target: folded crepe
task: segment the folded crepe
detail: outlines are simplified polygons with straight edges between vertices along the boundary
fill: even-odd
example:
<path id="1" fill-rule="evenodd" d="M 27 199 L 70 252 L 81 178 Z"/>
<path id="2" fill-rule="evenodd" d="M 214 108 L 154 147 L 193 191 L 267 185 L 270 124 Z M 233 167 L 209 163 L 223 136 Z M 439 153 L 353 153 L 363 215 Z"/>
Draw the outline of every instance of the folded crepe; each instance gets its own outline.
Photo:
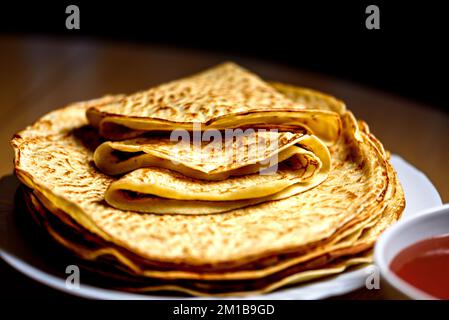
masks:
<path id="1" fill-rule="evenodd" d="M 140 138 L 118 142 L 105 142 L 95 150 L 94 159 L 96 166 L 105 173 L 111 175 L 131 172 L 111 184 L 105 195 L 105 202 L 118 209 L 157 213 L 185 214 L 216 213 L 250 205 L 264 201 L 280 199 L 302 192 L 314 187 L 326 179 L 330 166 L 330 157 L 328 149 L 318 138 L 307 134 L 271 131 L 249 131 L 249 132 L 207 144 L 203 142 L 197 146 L 189 140 L 177 142 L 167 138 Z"/>
<path id="2" fill-rule="evenodd" d="M 176 129 L 185 129 L 191 131 L 201 131 L 209 129 L 250 128 L 277 128 L 284 131 L 295 131 L 302 128 L 315 135 L 327 144 L 332 145 L 337 141 L 340 131 L 341 123 L 337 113 L 329 110 L 311 110 L 301 103 L 296 103 L 286 97 L 252 73 L 232 63 L 225 63 L 195 75 L 164 84 L 124 97 L 118 101 L 110 102 L 94 105 L 87 110 L 87 117 L 91 125 L 98 128 L 102 136 L 111 140 L 122 140 L 135 137 L 145 132 L 164 131 L 170 131 Z"/>
<path id="3" fill-rule="evenodd" d="M 118 141 L 108 141 L 99 146 L 94 155 L 94 161 L 98 169 L 109 175 L 128 174 L 111 184 L 105 195 L 106 202 L 116 208 L 150 213 L 195 214 L 219 213 L 267 201 L 277 200 L 309 190 L 325 180 L 330 169 L 330 156 L 323 139 L 329 144 L 335 143 L 340 133 L 340 120 L 338 114 L 330 110 L 310 109 L 287 98 L 256 76 L 232 63 L 227 63 L 194 76 L 159 86 L 146 91 L 128 96 L 118 102 L 99 104 L 87 110 L 87 117 L 94 126 L 99 126 L 102 136 L 119 139 L 144 133 L 142 123 L 147 131 L 145 137 Z M 160 118 L 167 117 L 166 125 L 160 126 Z M 169 135 L 158 132 L 177 128 Z"/>

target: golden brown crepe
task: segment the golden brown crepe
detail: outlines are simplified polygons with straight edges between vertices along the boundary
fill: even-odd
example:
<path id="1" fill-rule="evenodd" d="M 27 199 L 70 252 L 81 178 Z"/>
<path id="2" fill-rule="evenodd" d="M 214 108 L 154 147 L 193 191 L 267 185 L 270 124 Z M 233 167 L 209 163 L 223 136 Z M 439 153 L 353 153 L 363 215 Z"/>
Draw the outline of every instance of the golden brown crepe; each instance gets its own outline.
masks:
<path id="1" fill-rule="evenodd" d="M 190 135 L 185 139 L 170 138 L 165 136 L 145 137 L 121 141 L 106 141 L 95 150 L 94 159 L 97 168 L 104 173 L 110 175 L 120 175 L 144 167 L 161 167 L 176 171 L 191 178 L 207 180 L 223 180 L 229 177 L 256 173 L 290 159 L 290 167 L 296 164 L 299 168 L 303 162 L 309 162 L 307 158 L 310 150 L 316 145 L 325 147 L 321 141 L 315 137 L 304 133 L 297 133 L 246 129 L 251 131 L 236 132 L 226 137 L 221 132 L 204 132 L 199 135 L 209 134 L 205 139 L 209 140 L 211 136 L 215 135 L 212 141 L 193 140 Z M 312 154 L 309 158 L 318 158 Z M 311 147 L 308 146 L 310 140 Z"/>
<path id="2" fill-rule="evenodd" d="M 111 125 L 106 115 L 98 121 L 96 110 L 116 110 L 127 121 L 139 112 L 141 121 L 146 121 L 146 130 L 153 132 L 161 129 L 153 120 L 165 116 L 169 110 L 170 120 L 185 120 L 193 126 L 194 132 L 176 130 L 171 132 L 170 136 L 158 134 L 124 141 L 106 141 L 97 148 L 94 155 L 94 161 L 98 169 L 109 175 L 128 174 L 112 184 L 106 192 L 105 199 L 108 204 L 118 209 L 161 214 L 200 214 L 220 213 L 258 203 L 285 198 L 311 189 L 326 179 L 330 166 L 330 157 L 325 145 L 317 136 L 311 134 L 309 124 L 322 136 L 323 132 L 331 133 L 326 138 L 328 143 L 335 142 L 340 132 L 340 121 L 338 115 L 326 109 L 327 116 L 323 117 L 323 111 L 319 109 L 311 110 L 284 97 L 256 76 L 232 63 L 227 63 L 191 77 L 153 88 L 146 92 L 128 96 L 119 103 L 103 104 L 88 109 L 87 116 L 92 124 L 101 128 L 100 122 L 108 122 L 106 126 L 111 134 L 121 135 L 124 131 Z M 227 127 L 222 131 L 194 127 L 199 124 L 210 121 L 212 115 L 219 117 L 226 116 L 229 121 L 232 109 L 238 113 L 261 110 L 263 105 L 264 120 L 257 123 L 247 122 L 255 116 L 251 113 L 239 116 L 238 128 L 232 130 Z M 265 116 L 274 110 L 279 110 L 291 107 L 297 119 L 290 123 L 290 119 L 279 120 L 286 116 L 291 117 L 290 112 L 274 117 Z M 140 133 L 130 126 L 123 137 Z M 310 119 L 300 122 L 305 113 Z M 295 132 L 278 132 L 287 129 Z M 172 123 L 170 128 L 178 127 Z M 189 87 L 189 93 L 184 92 Z"/>
<path id="3" fill-rule="evenodd" d="M 94 159 L 98 168 L 119 167 L 131 172 L 112 183 L 106 192 L 105 199 L 111 206 L 124 210 L 132 210 L 141 212 L 194 214 L 223 212 L 266 201 L 280 199 L 311 189 L 326 179 L 330 168 L 330 157 L 328 149 L 320 140 L 313 136 L 298 134 L 272 132 L 270 136 L 257 134 L 257 140 L 263 142 L 277 140 L 273 148 L 265 147 L 259 153 L 256 146 L 251 148 L 246 139 L 239 139 L 232 149 L 225 148 L 214 154 L 213 149 L 203 149 L 206 157 L 198 156 L 201 151 L 190 150 L 190 142 L 180 147 L 167 141 L 159 143 L 154 138 L 129 141 L 126 146 L 123 142 L 113 143 L 106 142 L 96 149 Z M 124 161 L 119 161 L 117 166 L 112 158 L 110 145 L 130 151 L 138 152 L 136 157 L 130 157 L 129 151 Z M 247 148 L 237 148 L 240 144 Z M 142 154 L 137 150 L 145 150 Z M 105 147 L 110 150 L 104 152 Z M 143 144 L 138 143 L 143 140 Z M 111 172 L 107 169 L 103 171 Z"/>
<path id="4" fill-rule="evenodd" d="M 390 165 L 387 165 L 389 181 L 382 210 L 377 210 L 371 213 L 370 218 L 355 224 L 349 224 L 338 232 L 326 243 L 306 252 L 298 252 L 276 257 L 272 255 L 265 263 L 263 260 L 228 270 L 224 272 L 216 269 L 208 272 L 202 271 L 198 273 L 191 269 L 182 271 L 173 270 L 173 266 L 164 269 L 163 265 L 149 265 L 145 266 L 129 253 L 101 242 L 89 240 L 90 245 L 86 247 L 72 242 L 50 227 L 49 232 L 56 240 L 75 252 L 85 260 L 104 261 L 105 257 L 113 256 L 117 259 L 113 265 L 122 264 L 128 271 L 120 276 L 116 274 L 124 271 L 122 269 L 109 276 L 120 277 L 128 286 L 116 284 L 119 288 L 130 291 L 145 292 L 172 290 L 197 295 L 208 295 L 233 296 L 268 292 L 280 287 L 313 279 L 341 272 L 352 265 L 371 261 L 370 256 L 366 254 L 366 250 L 371 247 L 378 235 L 390 224 L 398 219 L 403 207 L 403 194 L 395 174 Z M 336 161 L 335 167 L 343 176 L 345 167 L 344 163 L 345 155 L 348 150 L 342 146 L 334 150 L 333 157 Z M 374 149 L 378 149 L 380 155 L 387 160 L 387 155 L 383 150 L 378 148 L 378 143 L 364 124 L 364 131 L 359 133 Z M 252 280 L 247 282 L 243 279 L 262 279 L 256 283 Z M 53 212 L 56 216 L 60 217 L 66 214 Z M 210 284 L 206 279 L 213 280 Z M 44 221 L 51 222 L 52 218 Z"/>
<path id="5" fill-rule="evenodd" d="M 327 110 L 311 110 L 302 105 L 287 98 L 255 75 L 233 63 L 225 63 L 195 75 L 183 79 L 177 80 L 127 96 L 117 102 L 97 104 L 87 110 L 87 117 L 92 125 L 99 128 L 101 135 L 108 139 L 121 140 L 134 137 L 149 131 L 171 131 L 177 129 L 185 129 L 191 131 L 199 131 L 211 129 L 243 128 L 247 127 L 258 128 L 262 127 L 279 128 L 285 131 L 294 131 L 301 127 L 314 134 L 327 144 L 332 144 L 337 141 L 340 130 L 340 120 L 337 113 Z"/>
<path id="6" fill-rule="evenodd" d="M 53 239 L 60 244 L 76 253 L 82 259 L 76 263 L 97 275 L 96 280 L 104 278 L 104 283 L 108 287 L 133 292 L 148 293 L 160 291 L 170 291 L 199 296 L 243 296 L 251 294 L 260 294 L 269 292 L 285 286 L 301 283 L 343 272 L 348 268 L 372 262 L 371 251 L 362 251 L 357 255 L 347 255 L 332 258 L 322 257 L 313 259 L 309 262 L 296 265 L 292 268 L 282 270 L 270 277 L 266 275 L 273 274 L 271 269 L 264 275 L 264 270 L 258 270 L 219 274 L 198 273 L 195 277 L 185 280 L 176 278 L 190 273 L 185 272 L 167 271 L 163 272 L 157 271 L 145 270 L 144 276 L 124 270 L 120 265 L 120 260 L 107 259 L 113 256 L 118 258 L 117 251 L 111 248 L 94 248 L 73 243 L 55 230 L 51 223 L 51 219 L 47 215 L 52 213 L 45 213 L 46 209 L 42 209 L 31 193 L 26 192 L 25 198 L 30 211 Z M 237 278 L 240 274 L 245 277 L 253 275 L 257 278 L 249 280 L 241 280 Z M 156 274 L 156 278 L 147 275 L 150 274 Z M 195 276 L 194 272 L 189 274 Z"/>

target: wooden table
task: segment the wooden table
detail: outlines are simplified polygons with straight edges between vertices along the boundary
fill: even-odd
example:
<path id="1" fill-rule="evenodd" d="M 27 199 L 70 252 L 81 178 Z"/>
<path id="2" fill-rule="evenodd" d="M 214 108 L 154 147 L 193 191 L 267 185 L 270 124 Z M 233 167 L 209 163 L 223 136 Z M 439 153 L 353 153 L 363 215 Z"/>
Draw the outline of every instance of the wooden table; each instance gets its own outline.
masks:
<path id="1" fill-rule="evenodd" d="M 384 144 L 387 149 L 401 156 L 428 175 L 439 191 L 444 202 L 449 201 L 449 115 L 430 106 L 422 104 L 384 92 L 332 78 L 246 57 L 232 56 L 173 47 L 169 48 L 152 45 L 137 45 L 105 43 L 77 40 L 64 41 L 59 39 L 4 37 L 0 39 L 0 114 L 1 118 L 0 135 L 0 176 L 11 174 L 13 154 L 9 144 L 10 137 L 48 111 L 71 102 L 97 97 L 109 93 L 130 93 L 169 80 L 190 74 L 225 60 L 232 60 L 256 72 L 264 78 L 314 88 L 334 95 L 345 101 L 356 116 L 367 121 L 375 134 Z M 3 291 L 11 297 L 24 298 L 75 299 L 33 282 L 9 268 L 4 262 L 0 262 L 0 279 Z M 381 291 L 359 290 L 339 298 L 371 299 L 382 297 Z"/>

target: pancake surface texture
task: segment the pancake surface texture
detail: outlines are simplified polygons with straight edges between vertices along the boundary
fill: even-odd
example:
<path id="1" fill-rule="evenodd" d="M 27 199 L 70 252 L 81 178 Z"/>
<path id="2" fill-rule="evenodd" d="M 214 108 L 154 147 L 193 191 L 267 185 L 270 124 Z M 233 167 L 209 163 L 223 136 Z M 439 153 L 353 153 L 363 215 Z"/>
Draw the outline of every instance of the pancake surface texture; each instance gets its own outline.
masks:
<path id="1" fill-rule="evenodd" d="M 298 126 L 309 130 L 325 142 L 331 145 L 337 141 L 340 130 L 340 120 L 337 113 L 327 110 L 309 110 L 303 104 L 295 103 L 281 94 L 254 74 L 232 63 L 225 63 L 190 77 L 174 81 L 130 95 L 112 103 L 97 104 L 87 110 L 87 117 L 92 125 L 99 128 L 101 135 L 108 139 L 121 140 L 139 135 L 146 131 L 169 131 L 177 129 L 195 130 L 236 128 L 241 127 L 266 127 L 267 122 L 272 127 L 282 128 L 286 131 L 295 130 Z"/>

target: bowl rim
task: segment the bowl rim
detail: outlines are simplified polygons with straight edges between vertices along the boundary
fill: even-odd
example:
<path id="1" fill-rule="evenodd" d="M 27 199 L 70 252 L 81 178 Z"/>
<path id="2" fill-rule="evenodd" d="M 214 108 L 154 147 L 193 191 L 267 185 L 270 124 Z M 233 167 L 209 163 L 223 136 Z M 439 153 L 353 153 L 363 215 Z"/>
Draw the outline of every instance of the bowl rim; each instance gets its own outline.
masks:
<path id="1" fill-rule="evenodd" d="M 382 234 L 375 244 L 374 253 L 374 261 L 380 270 L 381 275 L 390 285 L 410 298 L 422 300 L 432 300 L 437 298 L 429 294 L 410 284 L 395 274 L 390 268 L 385 258 L 385 249 L 388 244 L 395 236 L 399 232 L 410 226 L 421 222 L 427 219 L 431 216 L 440 215 L 448 215 L 449 219 L 449 203 L 419 211 L 415 216 L 402 220 L 400 220 L 393 225 L 384 232 Z"/>

